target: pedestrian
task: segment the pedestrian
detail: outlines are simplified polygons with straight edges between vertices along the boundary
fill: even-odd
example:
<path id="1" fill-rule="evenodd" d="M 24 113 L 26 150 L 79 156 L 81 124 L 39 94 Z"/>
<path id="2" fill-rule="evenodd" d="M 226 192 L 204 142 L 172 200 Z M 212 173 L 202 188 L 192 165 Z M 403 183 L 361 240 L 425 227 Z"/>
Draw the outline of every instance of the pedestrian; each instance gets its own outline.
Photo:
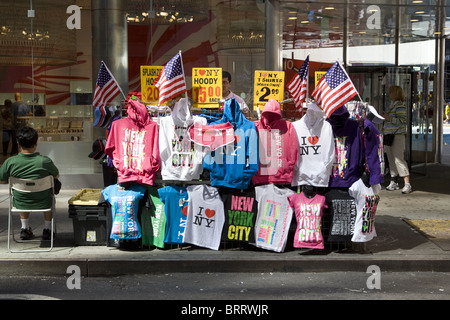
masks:
<path id="1" fill-rule="evenodd" d="M 17 130 L 17 138 L 19 149 L 19 154 L 7 159 L 0 168 L 0 184 L 7 184 L 10 177 L 33 180 L 43 178 L 50 175 L 57 179 L 59 176 L 59 171 L 51 159 L 36 152 L 38 137 L 37 131 L 30 127 L 26 126 Z M 49 208 L 52 204 L 52 200 L 49 196 L 50 190 L 28 194 L 17 191 L 14 192 L 14 207 L 18 208 L 35 209 L 35 210 Z M 35 238 L 29 224 L 29 212 L 20 212 L 21 226 L 20 238 L 23 240 L 29 240 Z M 43 240 L 50 240 L 51 236 L 51 228 L 52 212 L 47 210 L 44 214 L 44 221 Z"/>
<path id="2" fill-rule="evenodd" d="M 11 104 L 12 104 L 11 100 L 7 99 L 6 101 L 5 99 L 5 108 L 1 110 L 1 118 L 3 122 L 3 156 L 6 156 L 9 147 L 10 141 L 13 143 L 12 139 L 15 139 L 13 120 L 12 116 L 10 112 Z"/>
<path id="3" fill-rule="evenodd" d="M 404 92 L 400 86 L 391 86 L 389 89 L 389 96 L 391 103 L 387 112 L 383 113 L 385 120 L 383 128 L 383 133 L 386 137 L 387 134 L 394 134 L 394 138 L 391 145 L 385 145 L 385 151 L 388 159 L 391 178 L 390 183 L 386 188 L 387 191 L 399 190 L 398 179 L 399 176 L 404 179 L 404 186 L 402 190 L 402 194 L 407 194 L 412 192 L 412 188 L 410 182 L 410 176 L 407 163 L 404 158 L 404 154 L 406 137 L 407 113 L 406 109 Z"/>
<path id="4" fill-rule="evenodd" d="M 222 89 L 223 99 L 226 100 L 233 98 L 239 103 L 240 109 L 244 115 L 248 118 L 250 116 L 250 110 L 246 103 L 242 98 L 231 91 L 232 82 L 231 78 L 231 74 L 227 71 L 223 71 L 222 74 Z"/>
<path id="5" fill-rule="evenodd" d="M 445 114 L 446 120 L 445 120 L 448 125 L 450 122 L 450 104 L 448 103 L 447 102 L 445 109 Z"/>
<path id="6" fill-rule="evenodd" d="M 25 121 L 24 119 L 20 119 L 17 117 L 21 117 L 29 115 L 31 111 L 30 107 L 24 102 L 22 101 L 20 93 L 15 93 L 15 102 L 11 104 L 10 113 L 12 114 L 13 118 L 13 122 L 14 128 L 13 137 L 12 144 L 13 142 L 11 153 L 11 155 L 16 155 L 18 152 L 18 148 L 15 135 L 16 137 L 17 130 L 25 125 Z"/>

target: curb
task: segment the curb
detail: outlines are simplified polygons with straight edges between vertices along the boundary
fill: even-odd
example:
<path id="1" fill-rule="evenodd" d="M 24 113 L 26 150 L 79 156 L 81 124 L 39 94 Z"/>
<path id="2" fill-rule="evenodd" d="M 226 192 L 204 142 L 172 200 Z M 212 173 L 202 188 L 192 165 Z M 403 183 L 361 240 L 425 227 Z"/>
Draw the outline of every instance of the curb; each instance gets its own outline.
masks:
<path id="1" fill-rule="evenodd" d="M 319 259 L 315 258 L 286 260 L 280 259 L 237 259 L 233 260 L 225 259 L 194 260 L 190 259 L 174 259 L 170 260 L 156 259 L 152 260 L 144 259 L 122 260 L 100 259 L 75 259 L 71 260 L 63 259 L 58 260 L 42 259 L 31 259 L 0 260 L 0 271 L 3 276 L 10 276 L 24 275 L 31 276 L 66 276 L 72 274 L 66 270 L 72 265 L 79 266 L 81 276 L 88 277 L 119 276 L 123 275 L 144 274 L 179 273 L 256 273 L 283 272 L 293 273 L 312 272 L 365 272 L 369 266 L 375 265 L 385 272 L 450 272 L 450 258 L 431 258 L 426 256 L 418 258 L 398 258 L 382 259 L 368 256 L 366 260 L 361 258 L 353 259 Z"/>

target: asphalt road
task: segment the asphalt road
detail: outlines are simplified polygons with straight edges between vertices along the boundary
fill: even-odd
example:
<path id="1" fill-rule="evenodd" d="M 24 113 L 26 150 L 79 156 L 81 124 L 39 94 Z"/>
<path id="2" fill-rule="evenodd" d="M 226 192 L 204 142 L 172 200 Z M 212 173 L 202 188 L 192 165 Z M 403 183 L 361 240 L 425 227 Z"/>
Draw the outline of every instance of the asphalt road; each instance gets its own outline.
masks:
<path id="1" fill-rule="evenodd" d="M 253 302 L 264 300 L 284 301 L 297 300 L 392 300 L 450 300 L 450 274 L 433 272 L 377 272 L 373 269 L 374 273 L 354 272 L 306 273 L 184 273 L 137 275 L 114 277 L 77 277 L 76 272 L 71 271 L 66 275 L 59 277 L 24 277 L 20 276 L 10 277 L 0 276 L 0 300 L 39 300 L 52 299 L 75 300 L 148 300 L 178 301 L 176 308 L 169 311 L 176 313 L 181 312 L 181 308 L 188 305 L 190 301 L 206 301 L 236 301 L 240 303 Z"/>

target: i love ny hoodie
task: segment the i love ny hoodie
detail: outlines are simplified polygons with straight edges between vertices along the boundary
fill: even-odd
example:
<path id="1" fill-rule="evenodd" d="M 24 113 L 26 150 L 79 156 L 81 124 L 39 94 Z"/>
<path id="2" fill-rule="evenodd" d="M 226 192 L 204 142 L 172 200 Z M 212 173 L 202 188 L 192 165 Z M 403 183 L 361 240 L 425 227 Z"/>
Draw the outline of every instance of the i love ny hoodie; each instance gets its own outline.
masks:
<path id="1" fill-rule="evenodd" d="M 291 122 L 282 119 L 280 104 L 275 99 L 270 99 L 265 105 L 260 120 L 255 121 L 255 125 L 258 133 L 259 143 L 259 168 L 257 173 L 253 176 L 252 181 L 254 185 L 267 184 L 271 183 L 276 184 L 291 183 L 293 176 L 294 170 L 299 154 L 299 146 L 297 136 L 294 127 Z"/>
<path id="2" fill-rule="evenodd" d="M 210 125 L 219 125 L 229 123 L 233 126 L 235 137 L 234 142 L 228 144 L 213 151 L 208 151 L 205 156 L 203 163 L 203 168 L 210 171 L 211 185 L 215 187 L 225 187 L 239 189 L 247 189 L 252 177 L 258 170 L 259 157 L 258 150 L 258 139 L 255 124 L 251 121 L 246 119 L 240 109 L 239 105 L 235 99 L 228 99 L 224 105 L 224 112 L 223 117 L 219 120 L 211 123 Z"/>
<path id="3" fill-rule="evenodd" d="M 157 123 L 151 120 L 145 105 L 137 101 L 131 101 L 127 110 L 128 117 L 117 120 L 112 123 L 111 129 L 106 143 L 105 152 L 111 159 L 117 171 L 119 182 L 136 182 L 140 184 L 153 185 L 153 181 L 156 173 L 160 167 L 160 156 L 158 140 L 159 132 Z"/>

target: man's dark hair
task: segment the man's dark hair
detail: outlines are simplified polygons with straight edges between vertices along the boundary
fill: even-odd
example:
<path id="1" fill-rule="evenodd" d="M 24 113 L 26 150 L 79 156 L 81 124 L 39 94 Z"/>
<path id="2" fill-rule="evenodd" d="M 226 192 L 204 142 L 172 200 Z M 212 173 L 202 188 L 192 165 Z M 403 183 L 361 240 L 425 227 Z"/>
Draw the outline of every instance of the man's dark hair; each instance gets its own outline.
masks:
<path id="1" fill-rule="evenodd" d="M 224 78 L 228 78 L 228 81 L 231 82 L 231 75 L 230 73 L 226 71 L 222 71 L 222 81 Z"/>
<path id="2" fill-rule="evenodd" d="M 19 129 L 18 130 L 16 136 L 18 144 L 23 148 L 30 148 L 36 145 L 38 140 L 38 135 L 37 131 L 33 128 L 26 126 Z"/>

